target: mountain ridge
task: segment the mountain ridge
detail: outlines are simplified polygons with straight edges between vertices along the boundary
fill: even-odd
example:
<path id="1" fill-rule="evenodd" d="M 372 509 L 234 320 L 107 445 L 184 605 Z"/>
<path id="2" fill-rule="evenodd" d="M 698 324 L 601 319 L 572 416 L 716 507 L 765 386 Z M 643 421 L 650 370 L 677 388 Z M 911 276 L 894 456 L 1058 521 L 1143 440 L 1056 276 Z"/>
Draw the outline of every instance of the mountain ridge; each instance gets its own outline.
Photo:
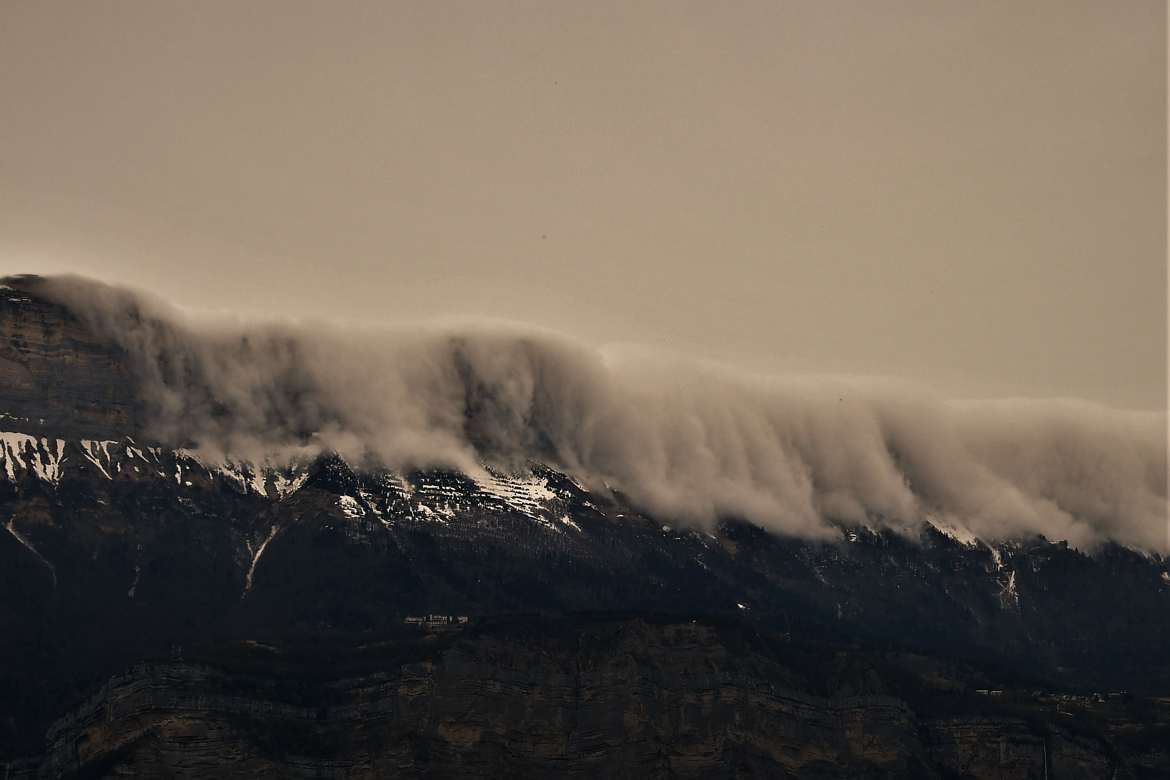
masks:
<path id="1" fill-rule="evenodd" d="M 1164 554 L 1170 550 L 1166 516 L 1165 415 L 1122 411 L 1066 401 L 942 401 L 915 390 L 741 375 L 688 365 L 662 365 L 651 355 L 626 362 L 563 338 L 520 330 L 412 328 L 373 331 L 317 325 L 228 323 L 182 315 L 147 297 L 87 279 L 9 279 L 22 288 L 15 302 L 0 300 L 13 321 L 39 333 L 49 326 L 43 309 L 55 307 L 58 331 L 81 328 L 85 345 L 63 355 L 86 369 L 90 384 L 111 385 L 126 403 L 110 404 L 103 439 L 130 435 L 147 443 L 275 461 L 332 449 L 354 464 L 387 463 L 400 470 L 437 467 L 477 473 L 487 461 L 507 471 L 535 461 L 569 474 L 596 492 L 616 488 L 647 513 L 707 528 L 726 518 L 745 519 L 782 534 L 811 539 L 836 539 L 835 521 L 913 530 L 928 516 L 940 527 L 992 541 L 1042 536 L 1089 549 L 1107 541 Z M 13 387 L 14 410 L 42 401 L 38 414 L 56 435 L 68 434 L 92 393 L 66 376 L 52 387 L 71 396 L 61 401 L 41 386 Z M 46 347 L 8 353 L 23 372 L 56 378 L 62 353 Z M 118 372 L 95 380 L 106 365 L 91 356 L 120 360 Z"/>
<path id="2" fill-rule="evenodd" d="M 151 436 L 121 355 L 63 313 L 17 293 L 0 302 L 0 401 L 0 481 L 0 758 L 21 773 L 46 776 L 174 770 L 190 758 L 213 762 L 218 750 L 241 751 L 255 770 L 283 774 L 398 767 L 405 773 L 466 769 L 540 775 L 566 766 L 582 773 L 629 764 L 665 775 L 820 772 L 825 776 L 1032 774 L 1058 758 L 1090 777 L 1100 767 L 1155 777 L 1170 762 L 1153 748 L 1164 725 L 1159 703 L 1170 690 L 1170 573 L 1163 555 L 1106 542 L 1089 552 L 1035 535 L 988 543 L 925 515 L 913 525 L 832 521 L 819 539 L 777 533 L 735 516 L 704 526 L 649 510 L 619 489 L 586 486 L 560 468 L 532 461 L 512 467 L 389 469 L 372 457 L 349 458 L 328 449 L 265 462 L 214 454 Z M 834 708 L 823 702 L 795 712 L 764 696 L 756 736 L 742 739 L 731 710 L 710 709 L 718 696 L 750 697 L 786 679 L 793 696 L 852 697 L 879 689 L 893 697 L 824 744 L 806 735 L 783 747 L 759 736 L 770 729 L 802 734 Z M 282 666 L 282 675 L 249 672 L 275 651 L 347 666 L 362 656 L 354 702 L 334 701 L 343 677 L 313 683 L 313 662 Z M 484 716 L 507 700 L 507 710 L 594 724 L 556 749 L 515 736 L 536 721 Z M 580 648 L 595 642 L 622 653 L 599 663 L 642 693 L 628 700 L 616 684 L 590 689 L 574 671 Z M 792 683 L 793 653 L 830 657 L 862 669 L 843 687 L 819 689 L 818 674 L 839 675 L 824 664 Z M 368 728 L 365 747 L 337 739 L 351 706 L 397 711 Z M 404 619 L 432 613 L 469 616 L 470 629 L 419 634 Z M 708 665 L 745 664 L 743 676 L 717 678 L 694 700 L 688 683 Z M 481 713 L 465 720 L 450 699 L 425 693 L 448 679 Z M 203 684 L 227 693 L 243 710 L 194 706 Z M 309 740 L 304 751 L 272 735 L 286 725 Z M 508 700 L 492 682 L 511 679 L 527 694 Z M 685 729 L 656 732 L 654 708 Z M 691 713 L 696 706 L 714 720 L 696 733 Z M 210 746 L 198 755 L 183 752 L 193 734 Z M 398 705 L 403 699 L 428 702 L 430 716 Z M 674 638 L 690 649 L 686 663 L 671 658 Z M 652 737 L 625 742 L 617 722 Z M 298 701 L 308 715 L 285 715 L 284 704 Z M 109 709 L 103 695 L 127 701 L 127 710 Z M 1077 711 L 1072 722 L 1061 721 L 1060 707 Z M 605 644 L 628 632 L 632 645 Z M 1077 727 L 1093 733 L 1082 745 Z"/>

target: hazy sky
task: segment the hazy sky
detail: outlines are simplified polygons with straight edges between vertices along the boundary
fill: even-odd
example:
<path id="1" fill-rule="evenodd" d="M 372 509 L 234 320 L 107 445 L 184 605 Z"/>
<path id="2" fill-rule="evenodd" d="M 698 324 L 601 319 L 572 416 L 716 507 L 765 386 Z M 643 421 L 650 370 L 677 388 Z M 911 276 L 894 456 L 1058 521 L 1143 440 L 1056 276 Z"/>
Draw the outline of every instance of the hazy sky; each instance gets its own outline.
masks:
<path id="1" fill-rule="evenodd" d="M 0 272 L 70 270 L 147 287 L 182 305 L 248 313 L 395 321 L 454 314 L 502 317 L 556 328 L 592 342 L 637 341 L 758 369 L 892 374 L 930 383 L 950 395 L 1077 395 L 1121 406 L 1166 406 L 1166 4 L 1160 0 L 1025 2 L 541 2 L 200 2 L 94 3 L 0 0 Z"/>

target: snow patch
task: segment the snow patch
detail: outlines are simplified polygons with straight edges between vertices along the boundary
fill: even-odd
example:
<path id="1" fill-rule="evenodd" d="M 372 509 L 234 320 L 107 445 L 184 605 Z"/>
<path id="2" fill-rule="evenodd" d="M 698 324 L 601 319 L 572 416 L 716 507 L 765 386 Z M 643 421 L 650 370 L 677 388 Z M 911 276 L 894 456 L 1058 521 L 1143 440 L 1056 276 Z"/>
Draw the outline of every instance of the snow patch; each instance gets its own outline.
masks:
<path id="1" fill-rule="evenodd" d="M 366 513 L 360 503 L 353 496 L 345 495 L 340 495 L 338 499 L 337 503 L 345 516 L 352 519 L 356 519 L 364 517 Z"/>
<path id="2" fill-rule="evenodd" d="M 454 518 L 456 512 L 446 505 L 442 505 L 434 508 L 420 503 L 418 507 L 419 512 L 426 518 L 433 521 L 442 522 L 446 522 Z"/>
<path id="3" fill-rule="evenodd" d="M 1019 596 L 1016 584 L 1016 571 L 1011 571 L 1006 582 L 1001 585 L 1000 595 L 1001 605 L 1006 608 L 1019 608 Z"/>
<path id="4" fill-rule="evenodd" d="M 558 499 L 557 494 L 549 488 L 547 480 L 533 475 L 502 475 L 485 468 L 483 474 L 471 475 L 479 492 L 490 496 L 504 504 L 508 508 L 535 519 L 549 503 Z"/>
<path id="5" fill-rule="evenodd" d="M 944 535 L 964 546 L 972 548 L 978 546 L 979 540 L 973 533 L 960 523 L 952 519 L 944 519 L 932 516 L 927 519 L 934 528 Z"/>
<path id="6" fill-rule="evenodd" d="M 279 501 L 297 491 L 308 480 L 308 473 L 302 473 L 291 477 L 279 472 L 273 472 L 271 475 L 273 487 Z"/>
<path id="7" fill-rule="evenodd" d="M 270 526 L 269 533 L 253 553 L 250 542 L 246 544 L 247 549 L 252 555 L 251 563 L 245 577 L 245 587 L 241 599 L 252 589 L 254 572 L 258 563 L 266 548 L 275 537 L 278 531 L 277 525 Z"/>
<path id="8" fill-rule="evenodd" d="M 985 543 L 990 553 L 997 571 L 1002 571 L 1004 567 L 1002 555 L 998 548 L 993 545 Z"/>
<path id="9" fill-rule="evenodd" d="M 246 461 L 234 461 L 230 458 L 215 466 L 214 471 L 234 485 L 238 491 L 244 494 L 252 494 L 264 497 L 268 497 L 265 474 L 262 468 Z"/>
<path id="10" fill-rule="evenodd" d="M 79 445 L 84 457 L 92 463 L 108 479 L 112 479 L 107 467 L 111 465 L 110 446 L 115 443 L 111 441 L 85 440 L 80 440 Z"/>
<path id="11" fill-rule="evenodd" d="M 52 578 L 53 587 L 56 588 L 57 584 L 57 577 L 55 568 L 31 543 L 27 538 L 16 529 L 14 517 L 10 517 L 4 527 L 15 539 L 39 560 L 42 564 L 48 568 Z"/>
<path id="12" fill-rule="evenodd" d="M 9 481 L 15 481 L 21 473 L 30 474 L 41 481 L 56 484 L 60 481 L 62 464 L 67 459 L 64 455 L 64 440 L 58 439 L 38 438 L 27 434 L 12 432 L 0 432 L 0 456 L 3 460 L 3 473 Z"/>

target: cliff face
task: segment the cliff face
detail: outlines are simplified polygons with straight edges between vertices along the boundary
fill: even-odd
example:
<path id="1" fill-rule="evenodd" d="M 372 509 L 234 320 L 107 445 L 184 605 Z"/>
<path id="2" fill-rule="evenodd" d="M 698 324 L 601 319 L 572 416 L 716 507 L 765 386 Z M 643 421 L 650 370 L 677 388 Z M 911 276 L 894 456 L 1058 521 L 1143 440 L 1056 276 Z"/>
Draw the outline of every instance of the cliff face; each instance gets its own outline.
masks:
<path id="1" fill-rule="evenodd" d="M 134 381 L 121 352 L 114 346 L 97 338 L 63 307 L 12 287 L 2 287 L 0 291 L 0 411 L 6 430 L 50 433 L 58 436 L 107 439 L 117 431 L 122 435 L 137 433 L 141 409 L 135 398 Z"/>
<path id="2" fill-rule="evenodd" d="M 720 776 L 797 776 L 1147 777 L 1170 775 L 1165 694 L 1170 688 L 1170 577 L 1164 560 L 1110 545 L 1090 556 L 1040 538 L 993 546 L 960 540 L 924 523 L 919 537 L 850 527 L 837 545 L 784 537 L 732 520 L 702 533 L 641 513 L 619 494 L 594 493 L 541 464 L 515 474 L 355 470 L 335 455 L 278 467 L 206 458 L 141 440 L 143 412 L 123 353 L 89 333 L 67 310 L 12 287 L 0 290 L 0 757 L 6 775 L 219 775 Z M 403 617 L 431 612 L 472 615 L 468 630 L 425 635 L 403 626 Z"/>
<path id="3" fill-rule="evenodd" d="M 51 776 L 70 774 L 202 776 L 725 777 L 919 777 L 1080 778 L 1153 776 L 1170 771 L 1170 756 L 1158 746 L 1158 729 L 1170 728 L 1170 707 L 1162 703 L 1143 724 L 1123 705 L 1064 700 L 1064 711 L 1092 708 L 1097 726 L 1075 733 L 1059 723 L 1058 708 L 1033 696 L 995 703 L 989 698 L 966 701 L 967 715 L 941 714 L 933 694 L 959 680 L 919 679 L 902 689 L 918 699 L 917 705 L 883 691 L 911 667 L 905 659 L 803 649 L 722 624 L 591 620 L 555 621 L 534 618 L 453 632 L 397 638 L 323 653 L 249 642 L 213 659 L 143 663 L 114 678 L 49 731 L 50 751 L 39 765 L 24 764 L 21 774 Z"/>

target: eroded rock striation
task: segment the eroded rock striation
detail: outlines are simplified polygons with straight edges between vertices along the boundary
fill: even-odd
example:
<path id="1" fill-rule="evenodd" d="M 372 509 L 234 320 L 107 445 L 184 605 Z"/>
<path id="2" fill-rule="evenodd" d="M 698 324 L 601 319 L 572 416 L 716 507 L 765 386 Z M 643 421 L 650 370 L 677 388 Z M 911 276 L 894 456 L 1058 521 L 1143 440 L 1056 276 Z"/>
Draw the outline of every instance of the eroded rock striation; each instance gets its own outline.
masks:
<path id="1" fill-rule="evenodd" d="M 125 360 L 125 355 L 113 344 L 90 331 L 66 307 L 8 285 L 0 289 L 0 413 L 5 429 L 83 438 L 107 438 L 115 432 L 125 435 L 138 433 L 141 425 L 141 405 L 135 389 L 136 381 Z"/>
<path id="2" fill-rule="evenodd" d="M 889 692 L 894 676 L 912 672 L 916 658 L 794 646 L 733 625 L 689 621 L 512 618 L 448 633 L 408 636 L 325 650 L 246 642 L 202 660 L 144 662 L 113 678 L 49 730 L 50 751 L 40 764 L 21 770 L 30 775 L 250 776 L 673 777 L 943 777 L 1076 778 L 1157 776 L 1170 768 L 1159 730 L 1170 727 L 1170 703 L 1155 704 L 1139 723 L 1136 702 L 1066 698 L 1058 706 L 1032 692 L 958 695 L 968 672 L 957 666 L 934 678 L 914 674 L 898 696 Z M 1061 711 L 1082 713 L 1080 728 L 1061 723 Z M 958 702 L 969 711 L 963 717 L 944 711 Z"/>

